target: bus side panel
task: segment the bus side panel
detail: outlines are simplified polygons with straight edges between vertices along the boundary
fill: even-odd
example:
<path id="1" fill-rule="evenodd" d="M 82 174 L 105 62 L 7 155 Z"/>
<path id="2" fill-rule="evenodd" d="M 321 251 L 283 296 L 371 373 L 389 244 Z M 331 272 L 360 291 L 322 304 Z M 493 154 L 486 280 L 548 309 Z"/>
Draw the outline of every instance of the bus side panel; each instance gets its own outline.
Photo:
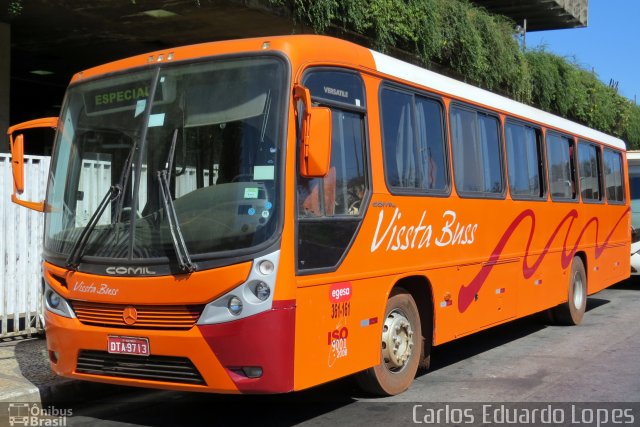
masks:
<path id="1" fill-rule="evenodd" d="M 628 206 L 624 205 L 614 206 L 603 204 L 592 205 L 584 204 L 585 209 L 581 212 L 582 220 L 580 227 L 585 230 L 580 239 L 580 244 L 576 251 L 583 251 L 586 255 L 585 267 L 588 281 L 588 294 L 593 294 L 617 282 L 628 278 L 630 273 L 629 241 L 630 217 Z"/>
<path id="2" fill-rule="evenodd" d="M 380 341 L 384 312 L 391 279 L 387 277 L 377 277 L 368 280 L 344 281 L 312 286 L 299 287 L 298 292 L 296 315 L 295 364 L 295 390 L 303 389 L 363 370 L 380 363 Z"/>

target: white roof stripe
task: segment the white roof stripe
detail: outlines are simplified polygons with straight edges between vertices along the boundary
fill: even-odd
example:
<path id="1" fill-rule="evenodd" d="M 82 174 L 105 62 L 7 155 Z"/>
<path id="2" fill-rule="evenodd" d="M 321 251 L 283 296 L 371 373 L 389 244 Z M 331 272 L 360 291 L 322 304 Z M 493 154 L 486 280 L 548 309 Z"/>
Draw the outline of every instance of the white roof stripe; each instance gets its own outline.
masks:
<path id="1" fill-rule="evenodd" d="M 437 91 L 445 93 L 457 98 L 470 101 L 487 107 L 491 109 L 495 109 L 566 131 L 575 135 L 604 143 L 626 151 L 626 144 L 620 139 L 530 106 L 462 82 L 416 66 L 378 52 L 370 50 L 372 54 L 378 71 Z"/>

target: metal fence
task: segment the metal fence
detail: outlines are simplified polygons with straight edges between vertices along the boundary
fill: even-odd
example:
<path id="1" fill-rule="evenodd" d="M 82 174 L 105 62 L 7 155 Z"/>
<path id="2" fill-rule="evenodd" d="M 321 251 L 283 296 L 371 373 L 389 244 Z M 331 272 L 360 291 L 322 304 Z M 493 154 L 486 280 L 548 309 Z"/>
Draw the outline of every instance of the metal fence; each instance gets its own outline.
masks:
<path id="1" fill-rule="evenodd" d="M 13 182 L 10 155 L 0 153 L 0 338 L 21 335 L 29 335 L 42 331 L 41 264 L 42 242 L 44 218 L 42 214 L 14 204 L 10 200 L 13 189 Z M 50 161 L 50 157 L 34 156 L 25 156 L 25 181 L 27 182 L 23 198 L 27 200 L 39 201 L 44 198 Z"/>

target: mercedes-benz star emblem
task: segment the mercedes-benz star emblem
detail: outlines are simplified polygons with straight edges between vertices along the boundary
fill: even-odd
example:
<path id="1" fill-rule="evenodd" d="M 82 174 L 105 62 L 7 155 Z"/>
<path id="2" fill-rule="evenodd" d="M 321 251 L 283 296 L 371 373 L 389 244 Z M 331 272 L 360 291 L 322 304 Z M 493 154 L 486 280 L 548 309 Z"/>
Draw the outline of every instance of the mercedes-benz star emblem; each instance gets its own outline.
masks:
<path id="1" fill-rule="evenodd" d="M 137 320 L 138 314 L 136 308 L 131 306 L 128 306 L 124 308 L 122 316 L 123 320 L 126 325 L 133 325 Z"/>

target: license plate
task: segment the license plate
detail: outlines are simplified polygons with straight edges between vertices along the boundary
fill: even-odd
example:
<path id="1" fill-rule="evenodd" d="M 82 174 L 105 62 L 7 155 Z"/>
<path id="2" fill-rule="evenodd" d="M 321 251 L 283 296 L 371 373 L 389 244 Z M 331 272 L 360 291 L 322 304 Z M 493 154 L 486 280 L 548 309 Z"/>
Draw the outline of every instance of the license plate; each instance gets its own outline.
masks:
<path id="1" fill-rule="evenodd" d="M 108 336 L 108 353 L 135 355 L 148 356 L 150 353 L 148 338 L 115 336 Z"/>

